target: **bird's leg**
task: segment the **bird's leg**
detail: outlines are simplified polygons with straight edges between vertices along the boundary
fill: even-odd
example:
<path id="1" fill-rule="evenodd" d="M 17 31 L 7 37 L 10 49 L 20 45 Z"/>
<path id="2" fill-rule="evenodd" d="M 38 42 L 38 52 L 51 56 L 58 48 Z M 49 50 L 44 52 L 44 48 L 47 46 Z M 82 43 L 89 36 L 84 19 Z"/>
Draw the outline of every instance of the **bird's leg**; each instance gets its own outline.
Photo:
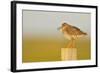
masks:
<path id="1" fill-rule="evenodd" d="M 74 39 L 72 37 L 71 42 L 71 47 L 69 48 L 74 48 Z"/>
<path id="2" fill-rule="evenodd" d="M 71 39 L 68 43 L 67 48 L 71 48 L 72 46 L 72 41 Z"/>
<path id="3" fill-rule="evenodd" d="M 75 48 L 75 39 L 72 39 L 72 48 Z"/>

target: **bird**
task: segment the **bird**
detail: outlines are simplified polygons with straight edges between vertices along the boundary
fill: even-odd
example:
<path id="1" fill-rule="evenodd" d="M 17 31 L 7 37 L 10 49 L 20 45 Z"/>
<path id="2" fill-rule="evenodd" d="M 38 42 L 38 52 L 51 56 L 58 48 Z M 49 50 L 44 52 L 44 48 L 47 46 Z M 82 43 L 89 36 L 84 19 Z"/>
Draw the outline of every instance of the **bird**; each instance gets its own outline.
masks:
<path id="1" fill-rule="evenodd" d="M 72 24 L 66 23 L 65 22 L 63 23 L 62 24 L 59 28 L 58 26 L 58 31 L 59 29 L 61 33 L 62 32 L 65 38 L 69 40 L 69 42 L 67 46 L 67 48 L 76 48 L 75 45 L 75 40 L 88 34 L 85 32 L 84 32 L 77 27 L 75 26 L 70 25 Z"/>

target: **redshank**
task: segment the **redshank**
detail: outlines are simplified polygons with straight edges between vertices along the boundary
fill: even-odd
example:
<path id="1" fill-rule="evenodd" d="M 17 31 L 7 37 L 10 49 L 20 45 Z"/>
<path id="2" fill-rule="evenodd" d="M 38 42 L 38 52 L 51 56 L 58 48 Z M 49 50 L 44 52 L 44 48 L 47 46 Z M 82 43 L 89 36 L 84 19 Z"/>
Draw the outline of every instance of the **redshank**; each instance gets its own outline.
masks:
<path id="1" fill-rule="evenodd" d="M 87 35 L 88 34 L 82 31 L 78 28 L 67 23 L 63 23 L 61 27 L 58 28 L 63 34 L 65 37 L 65 38 L 70 40 L 68 44 L 67 48 L 76 48 L 75 45 L 75 39 L 76 39 L 83 36 Z"/>

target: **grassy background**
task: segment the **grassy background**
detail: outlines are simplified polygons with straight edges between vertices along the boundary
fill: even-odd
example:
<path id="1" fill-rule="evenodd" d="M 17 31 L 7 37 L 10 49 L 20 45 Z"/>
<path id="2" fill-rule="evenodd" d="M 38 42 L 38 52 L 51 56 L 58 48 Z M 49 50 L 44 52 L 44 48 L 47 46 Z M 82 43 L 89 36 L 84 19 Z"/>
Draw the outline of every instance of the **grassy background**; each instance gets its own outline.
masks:
<path id="1" fill-rule="evenodd" d="M 24 37 L 23 40 L 22 56 L 22 59 L 23 63 L 32 62 L 38 62 L 53 61 L 61 61 L 61 48 L 63 48 L 67 47 L 68 40 L 65 39 L 59 40 L 55 38 L 38 38 L 40 37 L 34 38 Z M 77 40 L 76 39 L 76 44 L 78 51 L 78 60 L 81 60 L 90 59 L 90 42 L 89 38 L 82 38 Z"/>

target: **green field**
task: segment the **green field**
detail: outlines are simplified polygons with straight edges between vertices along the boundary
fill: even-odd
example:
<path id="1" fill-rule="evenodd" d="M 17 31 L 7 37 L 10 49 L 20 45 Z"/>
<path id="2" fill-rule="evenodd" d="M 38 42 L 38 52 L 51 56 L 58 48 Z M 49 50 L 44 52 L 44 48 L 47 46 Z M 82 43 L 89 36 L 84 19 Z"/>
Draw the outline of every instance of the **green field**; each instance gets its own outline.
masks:
<path id="1" fill-rule="evenodd" d="M 38 62 L 53 61 L 61 61 L 61 48 L 63 48 L 67 47 L 68 40 L 64 39 L 59 39 L 61 40 L 54 38 L 37 38 L 39 37 L 32 38 L 24 37 L 22 41 L 23 42 L 22 53 L 22 59 L 23 63 L 32 62 Z M 81 38 L 77 40 L 76 39 L 76 44 L 78 51 L 78 60 L 83 60 L 90 59 L 90 49 L 91 51 L 90 47 L 91 49 L 90 44 L 90 40 L 87 38 Z"/>

